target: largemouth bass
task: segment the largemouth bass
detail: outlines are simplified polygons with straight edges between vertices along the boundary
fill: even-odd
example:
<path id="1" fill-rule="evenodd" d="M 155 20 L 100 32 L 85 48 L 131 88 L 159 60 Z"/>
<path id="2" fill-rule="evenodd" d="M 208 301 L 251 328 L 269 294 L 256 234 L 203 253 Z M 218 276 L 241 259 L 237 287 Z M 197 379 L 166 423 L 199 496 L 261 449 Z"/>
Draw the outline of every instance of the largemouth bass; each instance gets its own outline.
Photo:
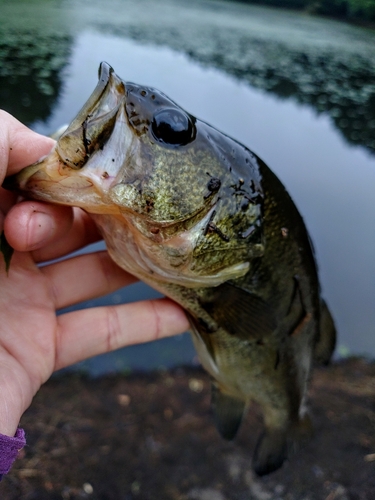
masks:
<path id="1" fill-rule="evenodd" d="M 263 409 L 264 429 L 254 452 L 253 468 L 260 475 L 275 471 L 309 433 L 310 426 L 306 406 L 306 393 L 313 360 L 328 362 L 334 348 L 335 330 L 331 316 L 321 297 L 314 256 L 302 218 L 282 184 L 262 160 L 244 146 L 186 112 L 162 93 L 152 88 L 122 81 L 108 64 L 102 63 L 99 70 L 99 82 L 85 105 L 60 138 L 50 155 L 6 181 L 6 187 L 16 189 L 27 196 L 49 202 L 80 207 L 92 215 L 106 242 L 108 251 L 117 264 L 179 303 L 189 315 L 193 339 L 202 364 L 212 377 L 212 403 L 215 421 L 221 434 L 230 440 L 235 436 L 248 405 L 254 401 Z"/>

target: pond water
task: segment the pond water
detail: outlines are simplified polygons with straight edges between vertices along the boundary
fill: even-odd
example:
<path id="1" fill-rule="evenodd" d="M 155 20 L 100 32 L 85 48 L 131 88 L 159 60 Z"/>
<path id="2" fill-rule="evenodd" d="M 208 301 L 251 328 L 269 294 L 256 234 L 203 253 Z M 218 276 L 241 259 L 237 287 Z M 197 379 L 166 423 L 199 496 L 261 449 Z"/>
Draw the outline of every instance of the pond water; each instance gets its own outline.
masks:
<path id="1" fill-rule="evenodd" d="M 269 165 L 285 184 L 303 216 L 315 247 L 323 292 L 335 318 L 339 335 L 337 355 L 358 354 L 375 355 L 375 200 L 374 193 L 375 180 L 375 35 L 372 31 L 302 14 L 222 1 L 111 0 L 103 8 L 100 2 L 80 0 L 6 2 L 0 0 L 0 106 L 39 132 L 49 133 L 71 120 L 96 85 L 98 63 L 106 59 L 124 79 L 159 88 L 191 113 L 208 122 L 251 148 Z M 112 355 L 92 359 L 78 366 L 95 374 L 113 370 L 143 369 L 197 362 L 189 337 L 185 335 L 148 345 L 128 347 Z M 85 302 L 81 307 L 154 297 L 158 294 L 141 283 L 96 301 Z"/>

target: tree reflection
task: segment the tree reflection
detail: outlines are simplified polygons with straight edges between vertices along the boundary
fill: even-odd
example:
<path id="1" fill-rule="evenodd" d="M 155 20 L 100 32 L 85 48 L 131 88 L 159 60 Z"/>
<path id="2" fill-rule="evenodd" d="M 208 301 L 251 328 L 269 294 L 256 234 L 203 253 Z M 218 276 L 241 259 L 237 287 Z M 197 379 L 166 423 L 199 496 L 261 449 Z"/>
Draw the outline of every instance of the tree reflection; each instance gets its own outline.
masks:
<path id="1" fill-rule="evenodd" d="M 2 29 L 0 35 L 0 107 L 12 114 L 25 124 L 30 124 L 37 120 L 46 121 L 51 114 L 63 86 L 63 69 L 67 64 L 73 37 L 58 35 L 48 35 L 33 31 L 19 31 Z"/>

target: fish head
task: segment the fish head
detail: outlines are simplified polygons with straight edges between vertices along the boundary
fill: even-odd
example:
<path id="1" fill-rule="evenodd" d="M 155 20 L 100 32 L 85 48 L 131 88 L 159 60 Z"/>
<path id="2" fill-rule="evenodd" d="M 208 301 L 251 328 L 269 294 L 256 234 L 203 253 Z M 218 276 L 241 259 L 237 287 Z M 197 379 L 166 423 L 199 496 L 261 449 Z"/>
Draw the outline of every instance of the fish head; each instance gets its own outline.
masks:
<path id="1" fill-rule="evenodd" d="M 6 182 L 6 187 L 16 189 L 30 197 L 54 203 L 81 207 L 94 216 L 115 260 L 130 271 L 144 278 L 145 273 L 152 274 L 161 280 L 170 281 L 192 287 L 215 285 L 246 274 L 252 258 L 263 255 L 262 212 L 263 194 L 257 158 L 249 150 L 207 124 L 193 117 L 161 92 L 155 89 L 123 81 L 106 62 L 99 67 L 99 81 L 94 91 L 79 113 L 59 139 L 49 155 L 18 173 Z"/>

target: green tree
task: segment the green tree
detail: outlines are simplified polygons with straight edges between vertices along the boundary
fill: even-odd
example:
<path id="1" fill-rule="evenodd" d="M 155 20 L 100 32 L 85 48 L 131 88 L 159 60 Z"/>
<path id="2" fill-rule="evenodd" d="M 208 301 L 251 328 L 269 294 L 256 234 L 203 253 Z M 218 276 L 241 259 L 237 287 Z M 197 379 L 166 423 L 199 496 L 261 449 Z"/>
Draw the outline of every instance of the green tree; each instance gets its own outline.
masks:
<path id="1" fill-rule="evenodd" d="M 375 0 L 347 0 L 348 6 L 348 17 L 353 18 L 365 19 L 375 21 Z"/>

